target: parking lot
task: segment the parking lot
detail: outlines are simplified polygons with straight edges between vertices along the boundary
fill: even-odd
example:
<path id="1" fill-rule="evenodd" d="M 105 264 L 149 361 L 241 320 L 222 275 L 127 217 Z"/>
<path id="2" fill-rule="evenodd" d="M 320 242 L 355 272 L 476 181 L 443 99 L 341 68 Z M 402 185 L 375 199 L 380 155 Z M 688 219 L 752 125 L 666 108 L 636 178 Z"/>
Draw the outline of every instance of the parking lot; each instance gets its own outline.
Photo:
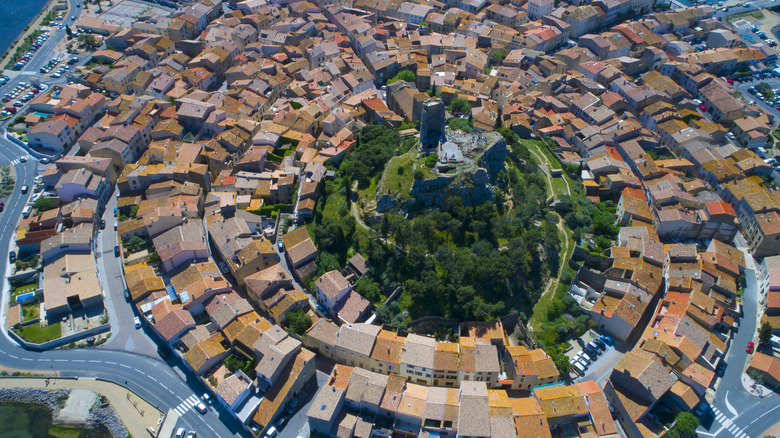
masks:
<path id="1" fill-rule="evenodd" d="M 772 90 L 780 90 L 780 78 L 770 75 L 763 75 L 763 77 L 750 77 L 749 79 L 735 82 L 733 86 L 735 90 L 739 91 L 746 100 L 753 103 L 770 112 L 776 116 L 780 116 L 780 110 L 776 107 L 780 106 L 780 92 L 775 93 L 774 99 L 770 99 L 768 103 L 766 98 L 762 99 L 758 96 L 750 92 L 751 87 L 755 87 L 762 82 L 767 83 Z"/>
<path id="2" fill-rule="evenodd" d="M 126 0 L 118 2 L 114 2 L 114 5 L 104 10 L 99 16 L 108 22 L 125 27 L 130 27 L 137 18 L 144 15 L 166 15 L 170 12 L 168 9 L 149 3 Z"/>
<path id="3" fill-rule="evenodd" d="M 573 376 L 575 381 L 582 381 L 593 380 L 599 383 L 607 378 L 611 370 L 623 354 L 620 350 L 621 346 L 613 341 L 613 346 L 606 345 L 606 349 L 594 357 L 582 348 L 586 345 L 597 338 L 601 335 L 591 329 L 573 343 L 574 347 L 565 354 L 572 360 L 583 351 L 591 357 L 583 375 L 573 370 L 571 375 Z"/>

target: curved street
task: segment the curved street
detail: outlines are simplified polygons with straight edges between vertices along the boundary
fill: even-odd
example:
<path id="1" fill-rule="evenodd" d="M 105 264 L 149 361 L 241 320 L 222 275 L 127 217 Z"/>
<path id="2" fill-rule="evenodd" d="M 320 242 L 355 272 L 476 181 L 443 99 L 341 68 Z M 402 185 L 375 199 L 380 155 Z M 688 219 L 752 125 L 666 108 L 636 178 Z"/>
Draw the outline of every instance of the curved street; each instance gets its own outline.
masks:
<path id="1" fill-rule="evenodd" d="M 733 338 L 726 360 L 727 366 L 711 405 L 714 411 L 704 419 L 698 431 L 700 436 L 724 438 L 729 437 L 746 438 L 744 437 L 761 438 L 766 431 L 777 423 L 778 408 L 780 408 L 780 397 L 773 394 L 762 399 L 750 394 L 744 389 L 741 378 L 750 356 L 745 349 L 748 342 L 754 339 L 756 333 L 758 308 L 758 285 L 756 275 L 756 264 L 747 250 L 747 245 L 739 233 L 734 244 L 746 253 L 746 287 L 743 296 L 743 314 L 738 329 Z"/>
<path id="2" fill-rule="evenodd" d="M 247 434 L 244 428 L 234 417 L 219 406 L 212 407 L 204 416 L 193 410 L 191 400 L 202 395 L 205 389 L 198 378 L 177 359 L 170 359 L 170 363 L 162 362 L 157 353 L 157 343 L 144 334 L 148 327 L 137 331 L 133 325 L 133 313 L 130 305 L 123 301 L 124 288 L 119 261 L 112 255 L 117 236 L 110 232 L 100 234 L 96 243 L 101 282 L 105 291 L 105 303 L 109 312 L 113 338 L 100 347 L 96 348 L 35 352 L 24 349 L 10 339 L 4 329 L 0 341 L 0 365 L 8 368 L 29 371 L 52 371 L 63 377 L 94 378 L 104 379 L 127 387 L 164 412 L 177 408 L 185 414 L 179 418 L 177 426 L 197 431 L 199 436 L 222 437 Z M 4 212 L 0 214 L 0 254 L 8 254 L 15 228 L 30 194 L 21 194 L 22 185 L 32 187 L 38 170 L 37 152 L 26 150 L 5 137 L 5 122 L 0 139 L 0 164 L 11 164 L 15 172 L 15 187 L 7 200 Z M 66 35 L 63 29 L 53 29 L 48 41 L 36 53 L 22 71 L 13 73 L 8 83 L 0 91 L 11 89 L 31 76 L 52 56 L 53 48 Z M 104 216 L 108 223 L 112 223 L 113 205 L 116 201 L 113 196 Z M 2 298 L 0 323 L 4 323 L 8 299 Z M 77 0 L 70 0 L 71 12 L 67 16 L 78 16 L 81 10 L 75 7 Z M 0 262 L 0 272 L 8 272 L 10 267 L 6 256 Z M 20 162 L 21 157 L 30 158 L 24 163 Z"/>

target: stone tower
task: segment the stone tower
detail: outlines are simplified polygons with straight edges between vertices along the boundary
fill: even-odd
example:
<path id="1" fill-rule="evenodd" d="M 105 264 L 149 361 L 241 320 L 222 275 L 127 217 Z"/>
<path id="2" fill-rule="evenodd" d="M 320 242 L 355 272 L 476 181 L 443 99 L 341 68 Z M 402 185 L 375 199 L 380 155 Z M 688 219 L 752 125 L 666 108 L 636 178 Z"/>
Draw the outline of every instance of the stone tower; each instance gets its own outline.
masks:
<path id="1" fill-rule="evenodd" d="M 435 150 L 439 144 L 439 140 L 443 138 L 445 125 L 445 106 L 442 100 L 437 98 L 425 100 L 422 109 L 420 131 L 420 145 L 422 150 L 426 151 Z"/>

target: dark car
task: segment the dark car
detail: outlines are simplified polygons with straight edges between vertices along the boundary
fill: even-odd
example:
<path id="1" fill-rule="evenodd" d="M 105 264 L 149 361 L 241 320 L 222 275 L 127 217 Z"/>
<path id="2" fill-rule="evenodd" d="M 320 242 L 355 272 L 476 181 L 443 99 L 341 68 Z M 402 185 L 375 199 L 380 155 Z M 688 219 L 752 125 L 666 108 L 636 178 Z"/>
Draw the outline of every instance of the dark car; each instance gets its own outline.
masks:
<path id="1" fill-rule="evenodd" d="M 595 358 L 597 356 L 596 351 L 596 350 L 589 345 L 585 345 L 583 348 L 584 351 L 590 356 Z"/>
<path id="2" fill-rule="evenodd" d="M 10 251 L 9 254 L 9 262 L 14 263 L 16 260 L 16 254 L 14 251 Z"/>
<path id="3" fill-rule="evenodd" d="M 126 302 L 130 302 L 131 300 L 131 296 L 128 290 L 126 289 L 124 292 L 124 297 Z"/>
<path id="4" fill-rule="evenodd" d="M 599 346 L 602 350 L 606 350 L 607 348 L 606 344 L 601 340 L 599 339 L 594 339 L 594 343 Z"/>
<path id="5" fill-rule="evenodd" d="M 115 257 L 119 257 L 120 255 L 120 250 L 119 246 L 116 246 L 115 245 L 114 250 Z"/>
<path id="6" fill-rule="evenodd" d="M 101 220 L 100 223 L 100 229 L 103 230 L 105 229 L 106 225 L 106 224 L 105 220 Z"/>
<path id="7" fill-rule="evenodd" d="M 722 377 L 724 376 L 726 367 L 726 363 L 722 361 L 721 361 L 716 368 L 715 372 L 718 376 Z"/>

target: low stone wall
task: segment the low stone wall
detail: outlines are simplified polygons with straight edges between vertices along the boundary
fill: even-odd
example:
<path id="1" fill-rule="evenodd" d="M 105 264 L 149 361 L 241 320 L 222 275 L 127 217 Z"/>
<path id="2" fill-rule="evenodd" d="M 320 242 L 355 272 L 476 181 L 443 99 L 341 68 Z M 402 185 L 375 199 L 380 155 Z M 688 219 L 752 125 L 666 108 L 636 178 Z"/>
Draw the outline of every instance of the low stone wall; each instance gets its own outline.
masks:
<path id="1" fill-rule="evenodd" d="M 25 349 L 36 351 L 43 351 L 53 349 L 70 343 L 75 341 L 106 332 L 110 331 L 110 324 L 107 323 L 100 326 L 77 333 L 41 344 L 36 344 L 25 341 L 12 330 L 8 330 L 8 334 Z"/>

